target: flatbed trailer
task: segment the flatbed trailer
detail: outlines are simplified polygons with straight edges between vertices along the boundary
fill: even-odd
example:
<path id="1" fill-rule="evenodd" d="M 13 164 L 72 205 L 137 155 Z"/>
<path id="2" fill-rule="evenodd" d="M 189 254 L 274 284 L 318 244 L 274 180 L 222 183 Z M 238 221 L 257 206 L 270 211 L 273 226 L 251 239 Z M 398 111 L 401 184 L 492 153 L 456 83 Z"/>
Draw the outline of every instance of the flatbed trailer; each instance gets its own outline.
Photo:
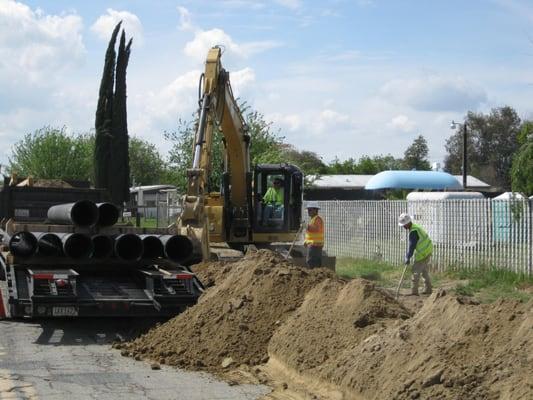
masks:
<path id="1" fill-rule="evenodd" d="M 28 317 L 50 318 L 55 317 L 163 317 L 176 315 L 187 307 L 195 304 L 203 289 L 202 285 L 188 267 L 164 258 L 153 260 L 125 261 L 115 257 L 103 259 L 73 259 L 66 257 L 48 257 L 37 254 L 29 257 L 18 257 L 10 253 L 5 245 L 0 253 L 0 267 L 7 284 L 7 292 L 8 316 L 15 318 Z M 137 228 L 129 226 L 115 226 L 107 228 L 81 228 L 71 225 L 55 225 L 10 221 L 3 225 L 7 236 L 19 231 L 48 232 L 57 232 L 116 235 L 124 233 L 149 234 L 168 234 L 166 229 Z"/>

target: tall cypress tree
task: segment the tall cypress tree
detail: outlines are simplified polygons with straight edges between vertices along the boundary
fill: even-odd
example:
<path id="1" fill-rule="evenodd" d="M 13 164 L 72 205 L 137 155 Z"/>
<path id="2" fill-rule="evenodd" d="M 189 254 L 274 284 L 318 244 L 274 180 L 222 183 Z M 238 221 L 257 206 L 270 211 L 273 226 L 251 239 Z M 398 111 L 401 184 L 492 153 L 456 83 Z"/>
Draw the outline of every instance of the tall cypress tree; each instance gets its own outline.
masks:
<path id="1" fill-rule="evenodd" d="M 95 139 L 94 162 L 95 187 L 102 188 L 109 188 L 109 172 L 111 168 L 111 154 L 112 122 L 113 92 L 115 68 L 115 60 L 116 56 L 115 47 L 116 40 L 120 27 L 121 21 L 114 29 L 106 51 L 104 67 L 99 92 L 99 96 L 95 119 Z"/>
<path id="2" fill-rule="evenodd" d="M 112 200 L 115 204 L 122 204 L 129 199 L 129 161 L 127 119 L 126 94 L 126 71 L 129 59 L 130 51 L 132 42 L 131 38 L 126 46 L 125 41 L 125 32 L 123 31 L 121 35 L 117 60 L 115 91 L 113 106 L 113 131 L 112 152 L 113 156 L 111 160 L 111 164 L 113 173 L 111 190 Z"/>
<path id="3" fill-rule="evenodd" d="M 122 22 L 119 22 L 114 29 L 106 52 L 104 68 L 100 87 L 98 104 L 96 113 L 95 126 L 96 131 L 94 157 L 95 179 L 95 187 L 108 189 L 113 203 L 121 205 L 129 199 L 129 164 L 127 118 L 126 91 L 126 71 L 129 59 L 132 40 L 131 38 L 126 46 L 125 31 L 122 32 L 119 45 L 118 58 L 115 49 L 116 40 Z"/>

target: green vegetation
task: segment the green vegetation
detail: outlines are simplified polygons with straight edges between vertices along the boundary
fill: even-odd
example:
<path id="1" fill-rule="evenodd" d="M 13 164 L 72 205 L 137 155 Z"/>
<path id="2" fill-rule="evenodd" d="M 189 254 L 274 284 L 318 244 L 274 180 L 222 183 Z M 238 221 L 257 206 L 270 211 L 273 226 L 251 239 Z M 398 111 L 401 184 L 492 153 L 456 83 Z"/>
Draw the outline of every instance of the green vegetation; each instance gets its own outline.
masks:
<path id="1" fill-rule="evenodd" d="M 511 171 L 512 187 L 514 191 L 521 192 L 528 196 L 533 195 L 533 139 L 530 139 L 530 141 L 522 145 L 514 157 Z"/>
<path id="2" fill-rule="evenodd" d="M 426 139 L 420 134 L 407 149 L 404 153 L 403 166 L 404 169 L 409 170 L 415 169 L 416 170 L 431 170 L 430 164 L 428 160 L 429 150 Z"/>
<path id="3" fill-rule="evenodd" d="M 46 126 L 32 133 L 27 134 L 13 146 L 9 161 L 9 168 L 11 172 L 15 172 L 22 177 L 30 176 L 43 179 L 61 179 L 86 180 L 94 183 L 93 154 L 95 147 L 95 136 L 91 134 L 70 134 L 65 126 L 61 128 Z M 138 185 L 150 185 L 160 183 L 167 172 L 167 166 L 154 145 L 148 141 L 133 137 L 128 141 L 130 165 L 130 181 Z"/>
<path id="4" fill-rule="evenodd" d="M 387 287 L 392 287 L 398 284 L 403 268 L 403 267 L 394 266 L 385 262 L 360 259 L 343 258 L 345 259 L 337 259 L 336 271 L 339 276 L 350 279 L 353 278 L 362 278 L 378 282 L 380 286 Z"/>
<path id="5" fill-rule="evenodd" d="M 115 27 L 108 45 L 100 87 L 95 120 L 94 177 L 95 175 L 95 186 L 99 188 L 106 188 L 110 193 L 112 202 L 120 206 L 129 199 L 130 175 L 129 165 L 128 142 L 126 92 L 126 72 L 130 55 L 132 40 L 131 38 L 126 45 L 125 33 L 123 29 L 120 39 L 117 57 L 115 49 L 116 40 L 122 22 L 119 22 Z"/>
<path id="6" fill-rule="evenodd" d="M 139 219 L 139 223 L 138 227 L 145 228 L 158 228 L 165 227 L 166 229 L 166 226 L 158 226 L 158 222 L 156 218 L 148 218 L 142 217 Z M 119 222 L 121 223 L 133 226 L 137 226 L 137 221 L 135 216 L 131 216 L 133 217 L 124 217 L 122 221 Z"/>
<path id="7" fill-rule="evenodd" d="M 452 279 L 466 280 L 466 283 L 460 283 L 455 286 L 455 291 L 459 294 L 467 296 L 474 296 L 484 302 L 492 302 L 499 298 L 512 298 L 525 301 L 533 297 L 533 277 L 530 277 L 510 271 L 499 269 L 480 268 L 475 270 L 460 270 L 451 272 L 446 274 L 447 278 Z"/>
<path id="8" fill-rule="evenodd" d="M 44 179 L 61 179 L 88 180 L 92 178 L 92 151 L 94 147 L 94 137 L 89 135 L 72 135 L 68 133 L 66 127 L 59 128 L 47 126 L 27 134 L 13 146 L 9 160 L 10 164 L 9 169 L 22 177 L 29 176 Z"/>
<path id="9" fill-rule="evenodd" d="M 471 270 L 461 269 L 452 271 L 431 273 L 432 282 L 435 288 L 442 287 L 452 288 L 458 295 L 472 296 L 483 302 L 492 302 L 500 298 L 510 298 L 525 301 L 533 297 L 533 278 L 510 271 L 500 269 L 481 267 L 479 269 Z M 374 281 L 380 286 L 387 288 L 395 288 L 399 282 L 404 266 L 394 266 L 385 262 L 360 259 L 345 258 L 337 260 L 336 273 L 343 278 L 362 278 Z M 410 284 L 411 271 L 409 267 L 406 273 L 402 287 L 407 288 Z"/>
<path id="10" fill-rule="evenodd" d="M 467 125 L 467 141 L 468 173 L 488 183 L 506 190 L 511 189 L 511 166 L 514 155 L 519 147 L 519 139 L 522 123 L 516 111 L 508 106 L 493 108 L 489 114 L 478 113 L 469 111 L 464 120 Z M 461 174 L 462 168 L 463 129 L 458 129 L 446 142 L 445 147 L 447 154 L 445 158 L 445 170 L 453 174 Z"/>

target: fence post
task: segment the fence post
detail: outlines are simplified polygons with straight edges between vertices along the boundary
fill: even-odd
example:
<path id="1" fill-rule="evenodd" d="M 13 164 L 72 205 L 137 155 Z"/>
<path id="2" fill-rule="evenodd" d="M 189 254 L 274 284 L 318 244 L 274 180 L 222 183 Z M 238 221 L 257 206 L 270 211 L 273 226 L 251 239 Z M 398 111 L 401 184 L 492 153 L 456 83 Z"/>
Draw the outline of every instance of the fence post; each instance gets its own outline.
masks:
<path id="1" fill-rule="evenodd" d="M 532 277 L 533 273 L 533 199 L 529 199 L 528 202 L 529 213 L 528 230 L 528 240 L 526 241 L 528 249 L 529 254 L 528 258 L 527 275 Z"/>

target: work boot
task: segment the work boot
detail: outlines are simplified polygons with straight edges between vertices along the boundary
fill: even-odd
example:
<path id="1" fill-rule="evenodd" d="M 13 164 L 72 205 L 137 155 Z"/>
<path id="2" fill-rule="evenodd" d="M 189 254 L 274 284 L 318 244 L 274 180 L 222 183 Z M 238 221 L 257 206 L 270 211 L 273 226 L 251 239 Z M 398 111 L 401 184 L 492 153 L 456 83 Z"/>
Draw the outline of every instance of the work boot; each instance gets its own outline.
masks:
<path id="1" fill-rule="evenodd" d="M 425 289 L 423 292 L 424 295 L 430 295 L 432 294 L 432 290 L 430 287 L 429 289 Z"/>
<path id="2" fill-rule="evenodd" d="M 408 295 L 413 296 L 419 296 L 419 295 L 418 291 L 415 292 L 413 291 Z"/>

